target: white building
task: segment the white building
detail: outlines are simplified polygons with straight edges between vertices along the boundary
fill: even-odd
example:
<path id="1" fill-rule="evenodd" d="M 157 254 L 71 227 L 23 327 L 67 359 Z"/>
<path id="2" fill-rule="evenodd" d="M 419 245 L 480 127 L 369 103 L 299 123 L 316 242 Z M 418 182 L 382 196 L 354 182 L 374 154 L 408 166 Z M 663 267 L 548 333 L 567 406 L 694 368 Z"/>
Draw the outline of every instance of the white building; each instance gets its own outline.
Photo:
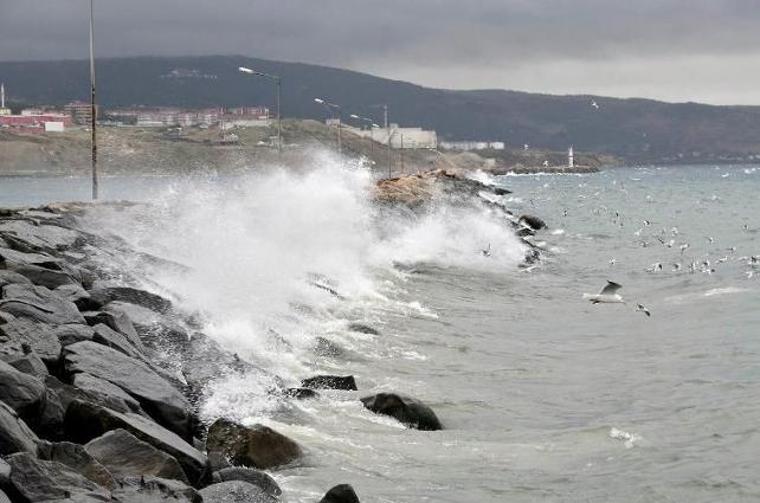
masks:
<path id="1" fill-rule="evenodd" d="M 505 150 L 505 143 L 498 141 L 493 142 L 479 141 L 444 141 L 440 143 L 441 148 L 449 150 L 471 151 L 472 150 Z"/>
<path id="2" fill-rule="evenodd" d="M 419 127 L 399 127 L 398 124 L 390 124 L 388 128 L 378 128 L 374 127 L 368 130 L 363 130 L 349 126 L 343 125 L 344 128 L 359 136 L 366 138 L 370 138 L 374 141 L 386 145 L 390 142 L 390 146 L 394 149 L 434 149 L 438 147 L 437 131 L 429 130 L 425 130 Z"/>

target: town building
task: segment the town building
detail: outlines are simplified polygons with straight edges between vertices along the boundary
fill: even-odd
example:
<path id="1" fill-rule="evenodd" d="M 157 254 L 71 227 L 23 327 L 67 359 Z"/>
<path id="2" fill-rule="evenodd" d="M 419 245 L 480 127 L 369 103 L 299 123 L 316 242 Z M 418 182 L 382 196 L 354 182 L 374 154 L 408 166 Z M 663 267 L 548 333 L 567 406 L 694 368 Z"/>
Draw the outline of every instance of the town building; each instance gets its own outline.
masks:
<path id="1" fill-rule="evenodd" d="M 92 120 L 91 104 L 80 101 L 75 101 L 64 106 L 64 110 L 72 119 L 75 124 L 84 125 L 90 125 Z M 96 117 L 99 115 L 99 110 L 97 106 L 95 107 Z"/>
<path id="2" fill-rule="evenodd" d="M 52 132 L 63 132 L 66 127 L 70 127 L 72 123 L 71 117 L 65 114 L 49 112 L 42 112 L 38 114 L 0 115 L 0 128 L 11 129 L 17 130 L 21 132 L 37 133 Z"/>
<path id="3" fill-rule="evenodd" d="M 449 150 L 469 151 L 490 150 L 505 150 L 505 143 L 500 141 L 442 141 L 440 144 L 441 148 Z"/>
<path id="4" fill-rule="evenodd" d="M 396 149 L 434 149 L 438 147 L 437 131 L 429 130 L 425 130 L 419 127 L 401 127 L 397 124 L 390 124 L 388 128 L 382 128 L 374 127 L 370 129 L 364 130 L 345 125 L 343 127 L 348 130 L 357 135 L 365 138 L 369 138 L 379 143 L 386 145 L 390 144 L 391 148 Z M 326 123 L 330 126 L 330 121 Z"/>
<path id="5" fill-rule="evenodd" d="M 4 83 L 0 83 L 0 116 L 6 116 L 11 115 L 11 110 L 5 106 L 5 92 Z"/>

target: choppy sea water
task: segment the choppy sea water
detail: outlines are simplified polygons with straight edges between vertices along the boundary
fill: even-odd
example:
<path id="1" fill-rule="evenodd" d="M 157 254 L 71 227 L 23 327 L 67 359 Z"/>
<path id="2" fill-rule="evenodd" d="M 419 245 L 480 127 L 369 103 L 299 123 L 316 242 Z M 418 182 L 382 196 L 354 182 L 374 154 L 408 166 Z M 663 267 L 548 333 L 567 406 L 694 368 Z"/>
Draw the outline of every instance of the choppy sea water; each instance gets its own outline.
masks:
<path id="1" fill-rule="evenodd" d="M 204 312 L 207 332 L 223 344 L 292 384 L 315 373 L 355 374 L 360 392 L 323 392 L 319 400 L 285 403 L 266 394 L 274 379 L 267 373 L 225 378 L 209 391 L 203 412 L 207 418 L 223 415 L 250 422 L 264 422 L 298 440 L 309 453 L 303 465 L 276 473 L 290 501 L 313 501 L 334 483 L 352 483 L 363 502 L 533 502 L 758 501 L 760 481 L 755 462 L 760 445 L 758 387 L 760 383 L 760 264 L 752 277 L 751 255 L 760 255 L 760 169 L 751 166 L 623 168 L 588 175 L 506 176 L 491 181 L 515 191 L 506 205 L 544 218 L 550 227 L 535 238 L 547 251 L 541 264 L 528 271 L 517 267 L 522 249 L 492 214 L 443 205 L 424 217 L 380 214 L 367 202 L 368 175 L 322 166 L 312 174 L 276 173 L 228 183 L 124 178 L 103 180 L 106 196 L 147 200 L 157 204 L 149 214 L 133 209 L 95 218 L 92 223 L 117 231 L 138 247 L 190 265 L 194 273 L 178 276 L 162 271 L 149 272 L 151 281 L 182 297 L 186 308 Z M 378 391 L 398 391 L 418 397 L 434 408 L 446 429 L 440 432 L 416 432 L 363 409 L 357 398 Z M 82 198 L 76 179 L 0 179 L 0 206 Z M 626 305 L 590 305 L 581 294 L 596 293 L 608 279 L 622 284 Z M 341 354 L 324 356 L 312 348 L 321 336 L 343 349 Z M 317 277 L 346 296 L 342 302 L 309 285 Z M 380 336 L 350 332 L 349 320 L 377 327 Z M 651 318 L 635 310 L 637 302 L 648 307 Z M 479 252 L 490 243 L 491 258 Z"/>

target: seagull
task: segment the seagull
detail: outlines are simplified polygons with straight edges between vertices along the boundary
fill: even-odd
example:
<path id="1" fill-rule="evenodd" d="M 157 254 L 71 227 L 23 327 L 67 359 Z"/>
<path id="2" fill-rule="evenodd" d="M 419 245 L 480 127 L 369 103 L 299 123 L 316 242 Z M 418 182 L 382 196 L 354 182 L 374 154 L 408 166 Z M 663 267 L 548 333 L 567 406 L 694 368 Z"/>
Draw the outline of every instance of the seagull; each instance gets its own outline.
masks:
<path id="1" fill-rule="evenodd" d="M 671 248 L 675 245 L 675 241 L 676 240 L 672 239 L 666 243 L 666 246 L 669 248 Z"/>
<path id="2" fill-rule="evenodd" d="M 653 264 L 647 269 L 645 270 L 648 272 L 655 272 L 662 271 L 663 267 L 661 263 L 658 262 Z"/>
<path id="3" fill-rule="evenodd" d="M 606 284 L 597 295 L 589 294 L 583 294 L 583 298 L 588 300 L 594 304 L 603 303 L 624 303 L 622 297 L 616 292 L 623 286 L 619 284 L 608 280 Z"/>
<path id="4" fill-rule="evenodd" d="M 489 242 L 488 245 L 486 249 L 482 249 L 481 252 L 484 257 L 490 257 L 491 255 L 491 246 Z"/>
<path id="5" fill-rule="evenodd" d="M 593 108 L 598 110 L 600 108 L 596 101 L 593 101 L 592 99 L 591 105 Z"/>
<path id="6" fill-rule="evenodd" d="M 728 256 L 724 256 L 716 261 L 716 263 L 724 263 L 728 261 Z"/>
<path id="7" fill-rule="evenodd" d="M 651 222 L 650 221 L 645 219 L 643 222 L 644 226 L 650 226 L 651 224 Z"/>
<path id="8" fill-rule="evenodd" d="M 735 253 L 737 249 L 735 246 L 734 246 L 727 248 L 727 252 L 728 251 L 731 253 Z"/>
<path id="9" fill-rule="evenodd" d="M 683 255 L 685 251 L 689 248 L 689 244 L 687 243 L 685 243 L 680 246 L 681 255 Z"/>
<path id="10" fill-rule="evenodd" d="M 611 267 L 615 265 L 616 264 L 616 260 L 614 257 L 609 260 L 609 264 Z"/>
<path id="11" fill-rule="evenodd" d="M 678 228 L 674 226 L 671 230 L 671 232 L 674 236 L 679 234 L 679 232 Z"/>
<path id="12" fill-rule="evenodd" d="M 709 236 L 706 238 L 710 244 L 714 243 L 714 238 L 711 236 Z"/>
<path id="13" fill-rule="evenodd" d="M 649 310 L 643 305 L 639 303 L 638 302 L 636 309 L 637 312 L 643 312 L 647 317 L 651 317 L 651 314 Z"/>
<path id="14" fill-rule="evenodd" d="M 674 263 L 673 266 L 673 272 L 679 272 L 682 266 L 680 263 Z"/>

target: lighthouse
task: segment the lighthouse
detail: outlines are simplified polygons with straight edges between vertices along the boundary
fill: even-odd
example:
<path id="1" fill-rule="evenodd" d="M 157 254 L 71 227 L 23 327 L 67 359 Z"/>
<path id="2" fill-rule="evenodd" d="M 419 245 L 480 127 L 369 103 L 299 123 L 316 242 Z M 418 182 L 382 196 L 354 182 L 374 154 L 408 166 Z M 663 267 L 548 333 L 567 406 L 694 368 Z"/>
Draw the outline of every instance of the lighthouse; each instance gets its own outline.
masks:
<path id="1" fill-rule="evenodd" d="M 5 107 L 5 94 L 4 83 L 0 83 L 0 116 L 4 116 L 11 115 L 11 111 Z"/>
<path id="2" fill-rule="evenodd" d="M 573 146 L 570 146 L 568 152 L 568 167 L 573 169 L 574 165 L 574 153 Z"/>

